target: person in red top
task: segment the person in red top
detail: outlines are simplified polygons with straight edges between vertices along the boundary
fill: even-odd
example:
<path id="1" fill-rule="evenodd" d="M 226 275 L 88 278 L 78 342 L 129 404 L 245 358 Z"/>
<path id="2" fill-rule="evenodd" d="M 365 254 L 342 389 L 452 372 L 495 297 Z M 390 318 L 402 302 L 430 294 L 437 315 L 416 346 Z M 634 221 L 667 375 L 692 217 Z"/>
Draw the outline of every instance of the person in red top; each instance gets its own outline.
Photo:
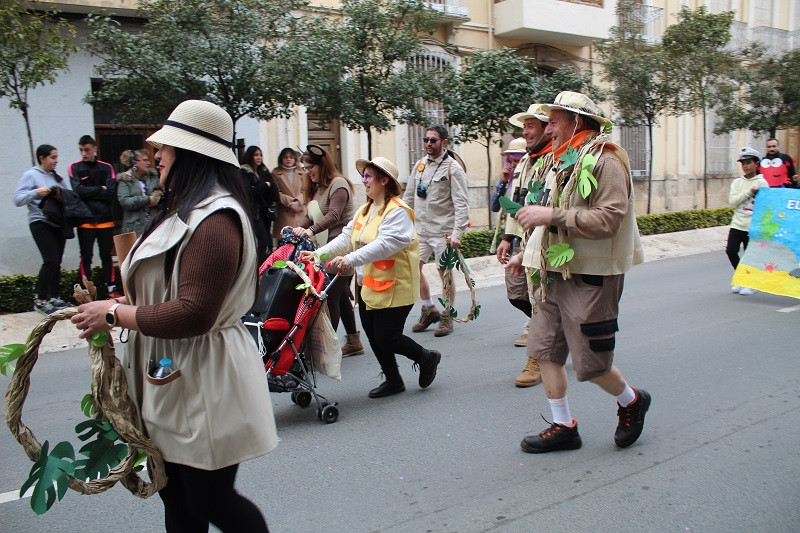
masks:
<path id="1" fill-rule="evenodd" d="M 112 261 L 112 252 L 114 229 L 113 202 L 117 194 L 116 178 L 112 165 L 97 159 L 97 148 L 95 140 L 90 135 L 84 135 L 79 140 L 79 148 L 82 159 L 69 164 L 68 171 L 72 188 L 94 215 L 94 220 L 78 225 L 77 232 L 80 254 L 79 275 L 91 280 L 91 275 L 94 242 L 97 241 L 100 259 L 109 296 L 113 298 L 122 295 L 117 291 L 115 270 Z"/>
<path id="2" fill-rule="evenodd" d="M 798 176 L 791 157 L 786 154 L 779 153 L 779 144 L 776 138 L 770 138 L 767 142 L 767 155 L 761 159 L 760 166 L 760 173 L 766 180 L 770 187 L 777 187 L 796 188 L 800 187 L 800 176 Z"/>

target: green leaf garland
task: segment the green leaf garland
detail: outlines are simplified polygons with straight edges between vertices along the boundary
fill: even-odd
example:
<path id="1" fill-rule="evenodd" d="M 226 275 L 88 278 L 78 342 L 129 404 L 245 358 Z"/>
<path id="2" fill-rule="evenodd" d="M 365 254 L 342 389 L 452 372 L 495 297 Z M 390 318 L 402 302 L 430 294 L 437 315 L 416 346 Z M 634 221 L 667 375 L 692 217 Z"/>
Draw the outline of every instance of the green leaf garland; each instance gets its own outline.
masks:
<path id="1" fill-rule="evenodd" d="M 505 196 L 500 196 L 499 199 L 500 206 L 505 210 L 505 212 L 513 216 L 523 207 Z"/>
<path id="2" fill-rule="evenodd" d="M 0 347 L 0 373 L 5 376 L 8 370 L 14 371 L 15 367 L 12 363 L 21 357 L 24 353 L 26 345 L 22 344 L 10 344 Z"/>
<path id="3" fill-rule="evenodd" d="M 69 442 L 60 442 L 53 449 L 52 453 L 48 453 L 49 449 L 49 442 L 45 441 L 42 446 L 39 458 L 32 466 L 28 480 L 23 484 L 20 490 L 20 498 L 24 495 L 30 487 L 35 487 L 31 496 L 31 507 L 36 514 L 42 514 L 51 508 L 57 499 L 61 501 L 68 488 L 68 480 L 67 475 L 74 475 L 75 471 L 74 461 L 75 457 L 74 450 Z"/>
<path id="4" fill-rule="evenodd" d="M 546 249 L 545 256 L 552 267 L 559 268 L 571 260 L 574 256 L 574 251 L 568 243 L 563 242 L 552 245 Z"/>
<path id="5" fill-rule="evenodd" d="M 579 154 L 577 150 L 571 146 L 569 146 L 562 155 L 558 158 L 559 162 L 558 170 L 563 170 L 572 166 L 578 161 Z"/>

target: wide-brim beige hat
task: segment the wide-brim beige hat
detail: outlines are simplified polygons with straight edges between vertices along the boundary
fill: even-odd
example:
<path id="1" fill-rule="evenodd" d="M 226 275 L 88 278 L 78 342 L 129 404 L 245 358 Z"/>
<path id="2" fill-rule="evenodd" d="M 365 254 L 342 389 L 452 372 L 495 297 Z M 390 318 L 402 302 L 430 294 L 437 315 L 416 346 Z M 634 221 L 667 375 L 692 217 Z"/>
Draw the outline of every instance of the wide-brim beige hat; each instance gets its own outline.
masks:
<path id="1" fill-rule="evenodd" d="M 562 91 L 556 97 L 553 103 L 543 105 L 542 109 L 548 116 L 552 110 L 561 110 L 578 114 L 592 118 L 599 123 L 602 131 L 608 133 L 612 125 L 611 121 L 603 116 L 598 106 L 585 94 L 571 91 Z"/>
<path id="2" fill-rule="evenodd" d="M 378 168 L 399 184 L 399 172 L 395 164 L 386 158 L 378 156 L 371 160 L 359 159 L 356 162 L 356 168 L 359 174 L 363 174 L 365 169 L 368 165 L 372 165 Z"/>
<path id="3" fill-rule="evenodd" d="M 512 140 L 509 144 L 506 150 L 502 152 L 503 155 L 510 154 L 523 154 L 527 153 L 527 144 L 525 139 L 520 137 Z"/>
<path id="4" fill-rule="evenodd" d="M 543 111 L 543 106 L 547 104 L 536 103 L 530 105 L 528 109 L 524 112 L 515 114 L 508 121 L 513 125 L 520 128 L 524 128 L 524 121 L 530 118 L 536 118 L 545 123 L 549 121 L 548 115 Z"/>
<path id="5" fill-rule="evenodd" d="M 210 102 L 198 100 L 188 100 L 179 104 L 173 111 L 160 129 L 148 138 L 147 142 L 157 148 L 166 145 L 180 148 L 195 152 L 239 167 L 239 162 L 232 149 L 233 145 L 232 141 L 234 133 L 232 119 L 224 109 Z"/>

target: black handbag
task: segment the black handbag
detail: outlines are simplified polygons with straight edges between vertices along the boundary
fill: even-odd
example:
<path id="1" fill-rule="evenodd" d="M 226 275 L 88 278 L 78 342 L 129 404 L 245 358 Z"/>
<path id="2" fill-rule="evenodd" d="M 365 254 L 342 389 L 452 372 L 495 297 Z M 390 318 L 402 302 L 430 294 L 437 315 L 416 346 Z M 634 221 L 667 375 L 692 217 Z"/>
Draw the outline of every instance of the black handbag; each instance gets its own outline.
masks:
<path id="1" fill-rule="evenodd" d="M 266 220 L 270 221 L 274 221 L 278 219 L 278 209 L 276 205 L 266 207 L 263 211 L 263 215 Z"/>

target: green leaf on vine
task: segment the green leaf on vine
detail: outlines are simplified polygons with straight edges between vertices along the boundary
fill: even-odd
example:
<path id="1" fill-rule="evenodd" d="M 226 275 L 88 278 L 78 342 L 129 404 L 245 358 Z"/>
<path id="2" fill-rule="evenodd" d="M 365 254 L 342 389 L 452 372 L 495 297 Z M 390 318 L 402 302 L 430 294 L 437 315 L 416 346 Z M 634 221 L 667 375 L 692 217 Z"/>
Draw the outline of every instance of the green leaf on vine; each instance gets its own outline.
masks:
<path id="1" fill-rule="evenodd" d="M 288 266 L 285 260 L 277 260 L 273 265 L 274 268 L 285 268 Z"/>
<path id="2" fill-rule="evenodd" d="M 448 306 L 449 305 L 447 301 L 441 297 L 437 297 L 438 300 L 442 306 L 442 307 L 446 309 Z"/>
<path id="3" fill-rule="evenodd" d="M 438 265 L 440 271 L 450 270 L 454 268 L 456 264 L 457 260 L 456 252 L 452 247 L 448 246 L 445 250 L 440 257 Z"/>
<path id="4" fill-rule="evenodd" d="M 110 423 L 95 419 L 89 419 L 91 420 L 86 420 L 76 425 L 75 430 L 80 440 L 85 441 L 95 436 L 98 438 L 113 442 L 120 439 L 120 436 Z"/>
<path id="5" fill-rule="evenodd" d="M 12 363 L 20 358 L 25 353 L 26 345 L 22 344 L 10 344 L 0 347 L 0 373 L 5 376 L 8 370 L 14 371 L 15 367 Z"/>
<path id="6" fill-rule="evenodd" d="M 533 181 L 529 185 L 529 192 L 526 198 L 525 203 L 529 204 L 536 203 L 540 195 L 544 189 L 544 185 L 539 181 Z"/>
<path id="7" fill-rule="evenodd" d="M 74 477 L 85 481 L 89 481 L 102 478 L 107 477 L 111 469 L 119 465 L 126 456 L 128 452 L 128 448 L 127 444 L 121 442 L 117 443 L 103 439 L 100 439 L 90 442 L 83 446 L 79 451 L 88 458 L 75 461 L 75 472 Z"/>
<path id="8" fill-rule="evenodd" d="M 145 466 L 145 462 L 147 459 L 147 453 L 143 450 L 139 449 L 137 452 L 137 456 L 135 460 L 134 465 L 132 470 L 137 473 L 143 470 Z"/>
<path id="9" fill-rule="evenodd" d="M 319 255 L 320 262 L 321 261 L 325 261 L 329 259 L 330 259 L 331 256 L 329 252 L 325 252 Z"/>
<path id="10" fill-rule="evenodd" d="M 586 169 L 590 172 L 593 170 L 596 163 L 596 159 L 594 155 L 590 154 L 586 154 L 581 161 L 581 169 Z"/>
<path id="11" fill-rule="evenodd" d="M 543 158 L 541 156 L 535 163 L 533 167 L 534 171 L 538 170 L 542 166 L 543 162 Z"/>
<path id="12" fill-rule="evenodd" d="M 304 291 L 306 296 L 308 295 L 311 287 L 311 284 L 307 282 L 303 282 L 305 283 L 298 284 L 295 288 L 297 290 Z"/>
<path id="13" fill-rule="evenodd" d="M 32 467 L 28 478 L 22 486 L 19 493 L 21 498 L 33 485 L 34 489 L 31 498 L 31 508 L 37 514 L 42 514 L 51 508 L 57 499 L 61 501 L 68 488 L 68 480 L 67 475 L 74 475 L 75 469 L 73 462 L 75 458 L 74 450 L 69 442 L 60 442 L 53 448 L 52 453 L 48 453 L 49 449 L 49 442 L 45 441 L 42 446 L 39 458 Z"/>
<path id="14" fill-rule="evenodd" d="M 456 309 L 455 308 L 451 306 L 449 310 L 449 314 L 451 318 L 457 318 L 458 314 Z"/>
<path id="15" fill-rule="evenodd" d="M 591 172 L 587 168 L 583 168 L 579 174 L 578 183 L 579 192 L 584 200 L 588 197 L 592 190 L 592 186 L 596 189 L 598 185 L 597 181 Z"/>
<path id="16" fill-rule="evenodd" d="M 509 214 L 513 216 L 523 207 L 521 205 L 504 196 L 500 196 L 498 200 L 499 200 L 500 206 Z"/>
<path id="17" fill-rule="evenodd" d="M 480 313 L 481 305 L 479 304 L 477 304 L 472 319 L 473 320 L 477 319 Z"/>
<path id="18" fill-rule="evenodd" d="M 558 170 L 563 170 L 572 166 L 577 162 L 579 155 L 577 150 L 571 146 L 569 146 L 562 155 L 558 158 L 559 162 Z"/>
<path id="19" fill-rule="evenodd" d="M 81 401 L 81 409 L 83 413 L 86 417 L 93 417 L 95 413 L 94 403 L 91 393 L 85 395 Z"/>
<path id="20" fill-rule="evenodd" d="M 108 332 L 104 331 L 99 331 L 92 334 L 91 339 L 91 344 L 96 347 L 102 347 L 107 345 L 109 341 L 110 337 Z"/>
<path id="21" fill-rule="evenodd" d="M 559 268 L 569 261 L 574 257 L 574 251 L 568 243 L 563 242 L 552 245 L 545 250 L 545 256 L 550 264 L 555 268 Z"/>

